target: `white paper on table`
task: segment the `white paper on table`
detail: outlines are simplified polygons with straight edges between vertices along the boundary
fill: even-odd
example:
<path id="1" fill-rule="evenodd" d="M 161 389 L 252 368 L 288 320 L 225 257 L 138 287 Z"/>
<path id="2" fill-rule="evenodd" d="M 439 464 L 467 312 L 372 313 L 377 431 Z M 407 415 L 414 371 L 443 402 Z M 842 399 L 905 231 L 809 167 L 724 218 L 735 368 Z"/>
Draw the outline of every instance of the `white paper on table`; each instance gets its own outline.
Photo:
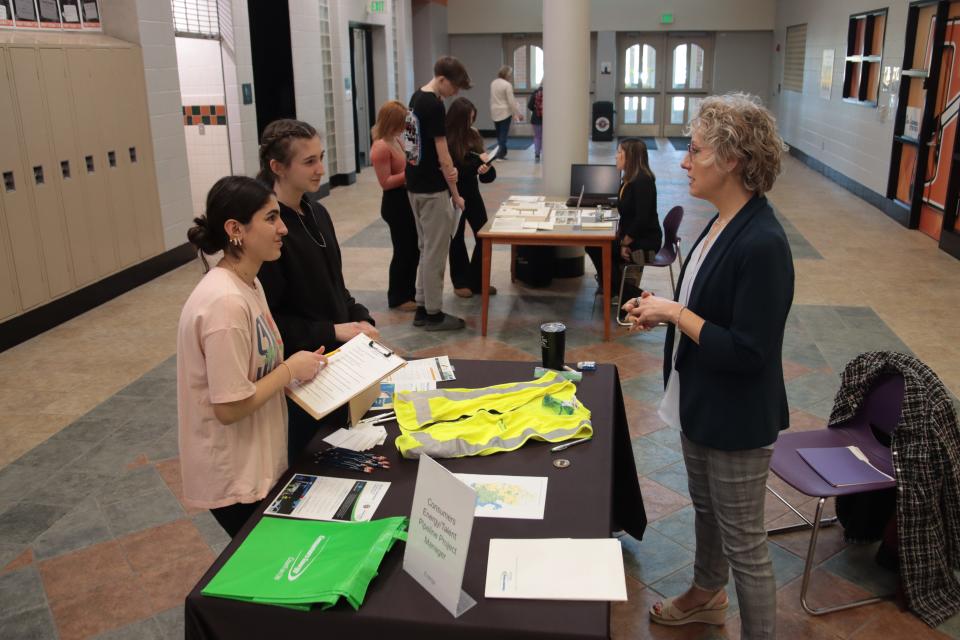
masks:
<path id="1" fill-rule="evenodd" d="M 280 493 L 263 513 L 269 515 L 319 520 L 354 521 L 370 521 L 390 485 L 390 482 L 381 482 L 299 474 L 295 474 Z"/>
<path id="2" fill-rule="evenodd" d="M 524 195 L 513 195 L 508 198 L 508 202 L 509 201 L 520 203 L 538 203 L 544 201 L 544 196 Z"/>
<path id="3" fill-rule="evenodd" d="M 549 221 L 532 221 L 528 222 L 523 222 L 523 230 L 532 230 L 536 231 L 539 230 L 550 231 L 554 229 L 554 223 Z"/>
<path id="4" fill-rule="evenodd" d="M 586 230 L 594 230 L 613 229 L 613 221 L 603 221 L 601 222 L 581 222 L 581 229 Z"/>
<path id="5" fill-rule="evenodd" d="M 333 446 L 359 452 L 367 451 L 384 442 L 386 437 L 386 428 L 376 425 L 358 425 L 349 429 L 338 429 L 322 439 Z"/>
<path id="6" fill-rule="evenodd" d="M 528 229 L 524 228 L 524 220 L 521 218 L 502 218 L 498 216 L 493 223 L 490 230 L 493 232 L 509 232 L 513 233 L 517 232 L 534 233 L 537 229 Z"/>
<path id="7" fill-rule="evenodd" d="M 407 361 L 406 366 L 385 378 L 382 382 L 393 382 L 399 384 L 404 384 L 420 382 L 433 382 L 455 380 L 454 368 L 451 364 L 448 356 L 438 357 Z M 402 388 L 398 386 L 396 390 L 413 390 L 415 389 Z"/>
<path id="8" fill-rule="evenodd" d="M 513 518 L 520 519 L 543 519 L 544 515 L 548 478 L 543 477 L 471 474 L 455 473 L 457 478 L 474 489 L 477 495 L 475 517 Z"/>
<path id="9" fill-rule="evenodd" d="M 618 539 L 490 539 L 485 590 L 485 598 L 501 598 L 600 601 L 626 601 L 627 597 L 621 545 Z"/>

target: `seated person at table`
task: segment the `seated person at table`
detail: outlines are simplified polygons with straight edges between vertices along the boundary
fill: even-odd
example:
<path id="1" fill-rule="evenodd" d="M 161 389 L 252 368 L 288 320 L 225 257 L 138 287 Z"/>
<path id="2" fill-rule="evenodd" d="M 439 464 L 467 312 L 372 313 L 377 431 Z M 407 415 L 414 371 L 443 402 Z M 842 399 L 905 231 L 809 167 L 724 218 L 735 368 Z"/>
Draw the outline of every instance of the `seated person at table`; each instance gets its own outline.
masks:
<path id="1" fill-rule="evenodd" d="M 620 220 L 612 254 L 614 265 L 603 265 L 601 248 L 588 246 L 586 250 L 596 268 L 598 281 L 602 283 L 603 268 L 611 268 L 612 287 L 618 288 L 623 269 L 628 264 L 641 264 L 652 260 L 662 243 L 662 232 L 657 212 L 657 196 L 655 176 L 649 166 L 647 146 L 639 137 L 621 140 L 616 153 L 616 166 L 623 174 L 618 203 Z M 630 298 L 640 296 L 641 290 L 633 283 L 626 283 L 620 305 Z M 639 282 L 639 273 L 635 282 Z"/>
<path id="2" fill-rule="evenodd" d="M 284 362 L 284 347 L 256 275 L 262 263 L 278 259 L 286 231 L 274 193 L 254 179 L 238 176 L 221 178 L 208 193 L 205 215 L 195 219 L 187 237 L 200 253 L 207 272 L 186 301 L 178 324 L 177 365 L 179 444 L 184 501 L 187 506 L 208 509 L 227 532 L 234 537 L 287 467 L 287 416 L 282 388 L 294 379 L 311 380 L 325 361 L 321 351 L 299 351 Z M 224 256 L 211 270 L 202 254 L 212 255 L 222 251 Z"/>
<path id="3" fill-rule="evenodd" d="M 373 339 L 380 337 L 369 311 L 352 297 L 345 285 L 341 256 L 331 217 L 325 208 L 304 194 L 318 190 L 324 171 L 324 150 L 316 129 L 305 122 L 285 119 L 272 122 L 265 128 L 259 152 L 261 169 L 258 178 L 273 188 L 279 202 L 280 216 L 288 231 L 279 260 L 264 263 L 259 278 L 287 349 L 315 351 L 323 344 L 333 350 L 362 332 Z M 289 453 L 291 462 L 302 452 L 317 431 L 319 423 L 292 401 L 288 400 L 289 418 Z M 342 426 L 346 420 L 346 407 L 324 419 L 324 424 Z"/>

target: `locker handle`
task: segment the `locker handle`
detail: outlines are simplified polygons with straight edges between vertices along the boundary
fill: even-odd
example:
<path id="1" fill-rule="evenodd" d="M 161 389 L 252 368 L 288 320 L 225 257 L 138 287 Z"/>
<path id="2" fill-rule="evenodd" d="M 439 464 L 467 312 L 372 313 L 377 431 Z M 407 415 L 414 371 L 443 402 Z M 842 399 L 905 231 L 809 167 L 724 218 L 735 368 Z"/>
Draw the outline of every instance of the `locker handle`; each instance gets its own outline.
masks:
<path id="1" fill-rule="evenodd" d="M 129 152 L 130 162 L 132 163 L 136 163 L 137 161 L 137 153 L 136 148 L 137 147 L 133 146 L 129 148 Z"/>
<path id="2" fill-rule="evenodd" d="M 3 179 L 4 187 L 6 192 L 12 192 L 16 191 L 15 184 L 14 176 L 12 171 L 8 171 L 3 173 Z"/>
<path id="3" fill-rule="evenodd" d="M 89 155 L 85 157 L 86 169 L 88 173 L 93 173 L 95 170 L 95 165 L 93 156 Z"/>
<path id="4" fill-rule="evenodd" d="M 44 176 L 43 165 L 38 165 L 33 167 L 33 171 L 35 180 L 35 184 L 39 185 L 43 185 L 45 181 Z"/>
<path id="5" fill-rule="evenodd" d="M 117 164 L 116 158 L 116 154 L 114 150 L 110 150 L 107 155 L 108 159 L 108 163 L 111 168 L 116 168 Z"/>
<path id="6" fill-rule="evenodd" d="M 62 175 L 63 179 L 70 179 L 71 175 L 70 164 L 69 160 L 65 160 L 60 163 Z"/>

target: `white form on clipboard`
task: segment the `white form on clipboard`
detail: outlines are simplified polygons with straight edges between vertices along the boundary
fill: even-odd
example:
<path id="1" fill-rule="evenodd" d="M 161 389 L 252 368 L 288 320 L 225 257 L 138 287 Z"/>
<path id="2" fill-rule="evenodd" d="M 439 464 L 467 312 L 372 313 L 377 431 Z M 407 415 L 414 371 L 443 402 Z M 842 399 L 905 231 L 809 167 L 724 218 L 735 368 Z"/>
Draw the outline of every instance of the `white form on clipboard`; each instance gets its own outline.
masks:
<path id="1" fill-rule="evenodd" d="M 313 380 L 306 382 L 295 381 L 286 387 L 286 394 L 312 416 L 318 420 L 343 405 L 404 365 L 405 361 L 384 345 L 360 333 L 329 356 L 327 366 L 322 369 Z"/>

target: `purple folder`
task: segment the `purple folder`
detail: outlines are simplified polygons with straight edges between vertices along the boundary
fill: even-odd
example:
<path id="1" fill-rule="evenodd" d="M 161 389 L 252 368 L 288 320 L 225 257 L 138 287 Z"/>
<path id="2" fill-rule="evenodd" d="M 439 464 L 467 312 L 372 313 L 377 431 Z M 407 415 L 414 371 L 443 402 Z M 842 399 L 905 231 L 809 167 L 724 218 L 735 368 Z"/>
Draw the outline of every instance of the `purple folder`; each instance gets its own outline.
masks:
<path id="1" fill-rule="evenodd" d="M 890 482 L 892 478 L 860 459 L 848 447 L 827 447 L 825 448 L 798 448 L 797 453 L 827 482 L 835 487 Z"/>

